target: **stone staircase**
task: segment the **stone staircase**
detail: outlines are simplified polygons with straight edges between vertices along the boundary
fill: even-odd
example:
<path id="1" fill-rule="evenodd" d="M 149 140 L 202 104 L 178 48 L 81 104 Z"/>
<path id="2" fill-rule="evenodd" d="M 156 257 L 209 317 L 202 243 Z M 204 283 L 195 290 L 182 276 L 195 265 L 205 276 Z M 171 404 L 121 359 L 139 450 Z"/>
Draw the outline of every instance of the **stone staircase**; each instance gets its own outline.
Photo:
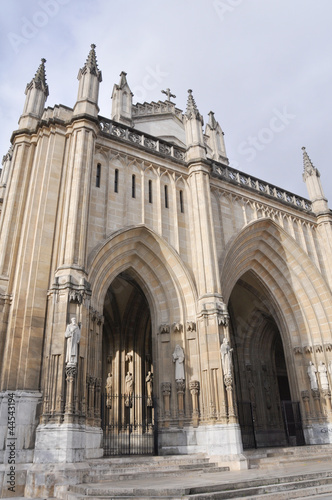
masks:
<path id="1" fill-rule="evenodd" d="M 292 464 L 308 462 L 312 463 L 317 462 L 332 462 L 332 445 L 316 445 L 296 447 L 266 448 L 245 451 L 244 455 L 248 461 L 248 469 L 272 469 L 276 467 L 288 466 L 288 465 Z"/>
<path id="2" fill-rule="evenodd" d="M 90 467 L 89 473 L 85 475 L 83 484 L 68 486 L 55 486 L 55 498 L 63 500 L 71 500 L 83 498 L 87 499 L 98 498 L 116 498 L 117 495 L 122 498 L 124 494 L 132 498 L 139 498 L 137 488 L 129 486 L 126 488 L 116 488 L 116 483 L 120 481 L 124 483 L 137 480 L 140 481 L 145 478 L 147 482 L 157 478 L 169 478 L 170 484 L 172 483 L 172 479 L 190 474 L 220 473 L 224 471 L 228 471 L 230 467 L 224 466 L 221 467 L 203 454 L 198 455 L 184 456 L 177 456 L 145 457 L 141 456 L 133 457 L 129 457 L 96 459 L 89 461 Z M 156 498 L 174 498 L 175 489 L 170 488 L 171 496 L 160 495 L 163 492 L 158 489 L 158 494 Z M 142 498 L 153 498 L 150 494 L 155 495 L 156 491 L 148 491 L 144 488 L 144 492 Z"/>
<path id="3" fill-rule="evenodd" d="M 225 500 L 239 498 L 243 499 L 282 500 L 313 498 L 330 493 L 326 500 L 332 498 L 332 445 L 323 445 L 292 448 L 276 448 L 246 451 L 244 454 L 248 462 L 248 470 L 230 471 L 228 467 L 221 467 L 206 455 L 184 456 L 108 458 L 89 460 L 90 469 L 80 484 L 55 487 L 54 499 L 63 500 L 110 500 L 123 499 L 152 500 L 156 499 L 173 500 Z"/>

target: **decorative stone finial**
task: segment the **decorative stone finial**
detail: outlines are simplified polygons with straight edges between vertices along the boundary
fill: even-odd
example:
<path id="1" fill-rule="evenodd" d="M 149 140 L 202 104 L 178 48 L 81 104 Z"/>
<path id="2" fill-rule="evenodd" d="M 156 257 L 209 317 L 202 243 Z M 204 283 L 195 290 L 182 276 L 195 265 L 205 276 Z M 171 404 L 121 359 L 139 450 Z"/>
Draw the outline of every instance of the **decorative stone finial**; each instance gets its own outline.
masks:
<path id="1" fill-rule="evenodd" d="M 90 72 L 90 73 L 98 77 L 98 80 L 101 81 L 101 72 L 98 68 L 96 54 L 95 50 L 96 46 L 95 44 L 91 44 L 91 49 L 88 55 L 85 65 L 83 69 L 87 68 Z"/>
<path id="2" fill-rule="evenodd" d="M 208 123 L 211 129 L 211 130 L 215 130 L 218 124 L 214 116 L 214 112 L 210 111 L 208 115 L 209 117 L 209 121 Z"/>
<path id="3" fill-rule="evenodd" d="M 46 98 L 49 94 L 49 91 L 48 86 L 46 82 L 46 75 L 45 66 L 46 60 L 47 59 L 43 58 L 41 60 L 41 64 L 40 64 L 34 77 L 28 85 L 27 84 L 26 92 L 33 87 L 38 88 L 36 89 L 42 90 Z"/>
<path id="4" fill-rule="evenodd" d="M 311 175 L 316 174 L 318 178 L 320 175 L 320 174 L 316 167 L 315 168 L 311 160 L 306 151 L 306 149 L 303 145 L 302 149 L 303 153 L 303 160 L 304 174 L 309 175 Z"/>
<path id="5" fill-rule="evenodd" d="M 192 118 L 200 120 L 203 124 L 203 119 L 198 110 L 196 103 L 192 94 L 192 90 L 190 88 L 188 91 L 188 97 L 186 113 L 187 118 L 190 119 Z"/>

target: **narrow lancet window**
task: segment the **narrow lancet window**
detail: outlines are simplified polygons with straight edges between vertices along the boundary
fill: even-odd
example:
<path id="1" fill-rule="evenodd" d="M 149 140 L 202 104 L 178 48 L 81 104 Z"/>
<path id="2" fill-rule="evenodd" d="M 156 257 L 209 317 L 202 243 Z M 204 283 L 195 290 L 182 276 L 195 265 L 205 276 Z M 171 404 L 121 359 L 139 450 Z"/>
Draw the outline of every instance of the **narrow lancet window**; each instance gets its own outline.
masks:
<path id="1" fill-rule="evenodd" d="M 101 164 L 99 163 L 97 164 L 96 175 L 96 187 L 98 188 L 100 187 L 101 177 Z"/>
<path id="2" fill-rule="evenodd" d="M 169 208 L 168 201 L 168 187 L 166 184 L 164 189 L 165 195 L 165 208 Z"/>
<path id="3" fill-rule="evenodd" d="M 152 203 L 152 180 L 149 180 L 148 186 L 149 198 L 149 203 Z"/>
<path id="4" fill-rule="evenodd" d="M 135 175 L 132 175 L 132 198 L 135 198 L 136 196 L 136 179 Z"/>
<path id="5" fill-rule="evenodd" d="M 179 193 L 180 203 L 180 209 L 181 213 L 184 213 L 184 207 L 183 196 L 183 192 L 181 189 Z"/>
<path id="6" fill-rule="evenodd" d="M 118 193 L 118 181 L 119 173 L 118 169 L 115 170 L 114 183 L 114 192 L 117 193 Z"/>

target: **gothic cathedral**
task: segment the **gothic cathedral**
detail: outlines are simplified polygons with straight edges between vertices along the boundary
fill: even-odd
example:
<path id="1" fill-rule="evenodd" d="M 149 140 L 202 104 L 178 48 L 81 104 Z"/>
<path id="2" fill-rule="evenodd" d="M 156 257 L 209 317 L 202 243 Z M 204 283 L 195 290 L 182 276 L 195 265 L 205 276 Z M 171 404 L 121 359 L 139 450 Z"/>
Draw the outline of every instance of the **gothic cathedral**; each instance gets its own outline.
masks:
<path id="1" fill-rule="evenodd" d="M 309 194 L 308 200 L 230 167 L 221 127 L 211 111 L 203 131 L 203 120 L 190 89 L 185 113 L 176 106 L 169 88 L 164 101 L 135 103 L 124 71 L 113 88 L 111 118 L 99 116 L 98 93 L 102 78 L 93 44 L 85 63 L 78 73 L 78 98 L 73 108 L 62 105 L 45 107 L 48 91 L 44 58 L 25 92 L 26 98 L 18 129 L 12 133 L 10 150 L 4 158 L 0 182 L 0 410 L 1 462 L 8 464 L 10 437 L 15 438 L 16 465 L 28 472 L 46 464 L 71 464 L 105 456 L 132 454 L 172 455 L 203 453 L 240 463 L 244 448 L 332 443 L 332 214 L 325 199 L 319 173 L 303 147 L 304 178 Z"/>

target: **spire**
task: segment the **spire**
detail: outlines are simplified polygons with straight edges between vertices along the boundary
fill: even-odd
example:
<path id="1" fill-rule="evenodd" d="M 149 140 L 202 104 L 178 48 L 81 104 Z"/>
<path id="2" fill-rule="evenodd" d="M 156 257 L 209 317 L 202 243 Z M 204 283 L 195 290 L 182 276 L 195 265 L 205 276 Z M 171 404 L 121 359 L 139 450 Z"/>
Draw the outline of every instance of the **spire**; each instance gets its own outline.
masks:
<path id="1" fill-rule="evenodd" d="M 95 49 L 96 45 L 92 44 L 85 64 L 79 71 L 78 75 L 79 85 L 77 101 L 74 108 L 74 114 L 76 115 L 87 114 L 96 117 L 99 111 L 98 103 L 99 85 L 102 80 L 102 74 L 98 67 Z"/>
<path id="2" fill-rule="evenodd" d="M 112 119 L 118 122 L 126 124 L 130 126 L 132 125 L 132 100 L 133 94 L 128 84 L 126 77 L 127 73 L 123 71 L 120 74 L 120 81 L 118 85 L 114 84 L 111 99 L 112 97 L 112 108 L 111 115 Z"/>
<path id="3" fill-rule="evenodd" d="M 48 86 L 46 82 L 46 74 L 45 67 L 46 59 L 42 58 L 41 63 L 34 77 L 29 84 L 28 83 L 26 89 L 25 93 L 27 94 L 30 89 L 34 87 L 38 89 L 43 91 L 46 99 L 49 95 L 49 91 Z"/>
<path id="4" fill-rule="evenodd" d="M 193 160 L 206 159 L 206 150 L 204 142 L 203 131 L 202 127 L 203 125 L 203 118 L 200 114 L 193 96 L 191 88 L 188 91 L 188 97 L 186 113 L 184 115 L 184 120 L 186 136 L 187 152 L 186 156 L 188 161 Z"/>
<path id="5" fill-rule="evenodd" d="M 303 164 L 304 170 L 303 175 L 303 179 L 306 184 L 309 196 L 312 203 L 312 208 L 313 212 L 317 214 L 329 212 L 327 201 L 324 194 L 320 178 L 320 174 L 317 168 L 313 164 L 307 152 L 305 147 L 302 147 L 303 155 Z"/>
<path id="6" fill-rule="evenodd" d="M 320 173 L 319 172 L 314 166 L 307 152 L 305 147 L 302 147 L 303 155 L 303 161 L 304 171 L 303 175 L 312 175 L 316 173 L 317 176 L 320 177 Z"/>
<path id="7" fill-rule="evenodd" d="M 95 50 L 96 46 L 95 44 L 91 44 L 91 49 L 89 53 L 85 64 L 81 71 L 88 70 L 89 70 L 91 74 L 96 76 L 97 77 L 99 82 L 101 82 L 102 81 L 101 72 L 98 68 L 96 54 Z"/>
<path id="8" fill-rule="evenodd" d="M 207 146 L 208 153 L 208 157 L 220 162 L 228 164 L 228 161 L 225 148 L 224 134 L 217 120 L 215 119 L 214 112 L 210 111 L 209 114 L 209 119 L 205 131 L 205 139 Z"/>
<path id="9" fill-rule="evenodd" d="M 126 77 L 127 73 L 123 71 L 120 74 L 120 76 L 119 89 L 123 89 L 126 85 L 128 85 Z"/>
<path id="10" fill-rule="evenodd" d="M 27 84 L 25 92 L 26 96 L 23 112 L 19 120 L 19 128 L 34 128 L 42 116 L 47 98 L 49 94 L 49 90 L 46 81 L 46 74 L 45 67 L 46 59 L 43 58 L 33 79 Z"/>
<path id="11" fill-rule="evenodd" d="M 209 117 L 209 119 L 208 124 L 211 130 L 215 130 L 217 128 L 218 122 L 216 120 L 214 116 L 214 112 L 210 111 L 208 115 Z"/>
<path id="12" fill-rule="evenodd" d="M 186 114 L 187 118 L 190 119 L 194 118 L 200 120 L 202 123 L 203 126 L 203 118 L 200 114 L 193 96 L 192 94 L 192 90 L 190 88 L 188 91 L 188 96 Z"/>

